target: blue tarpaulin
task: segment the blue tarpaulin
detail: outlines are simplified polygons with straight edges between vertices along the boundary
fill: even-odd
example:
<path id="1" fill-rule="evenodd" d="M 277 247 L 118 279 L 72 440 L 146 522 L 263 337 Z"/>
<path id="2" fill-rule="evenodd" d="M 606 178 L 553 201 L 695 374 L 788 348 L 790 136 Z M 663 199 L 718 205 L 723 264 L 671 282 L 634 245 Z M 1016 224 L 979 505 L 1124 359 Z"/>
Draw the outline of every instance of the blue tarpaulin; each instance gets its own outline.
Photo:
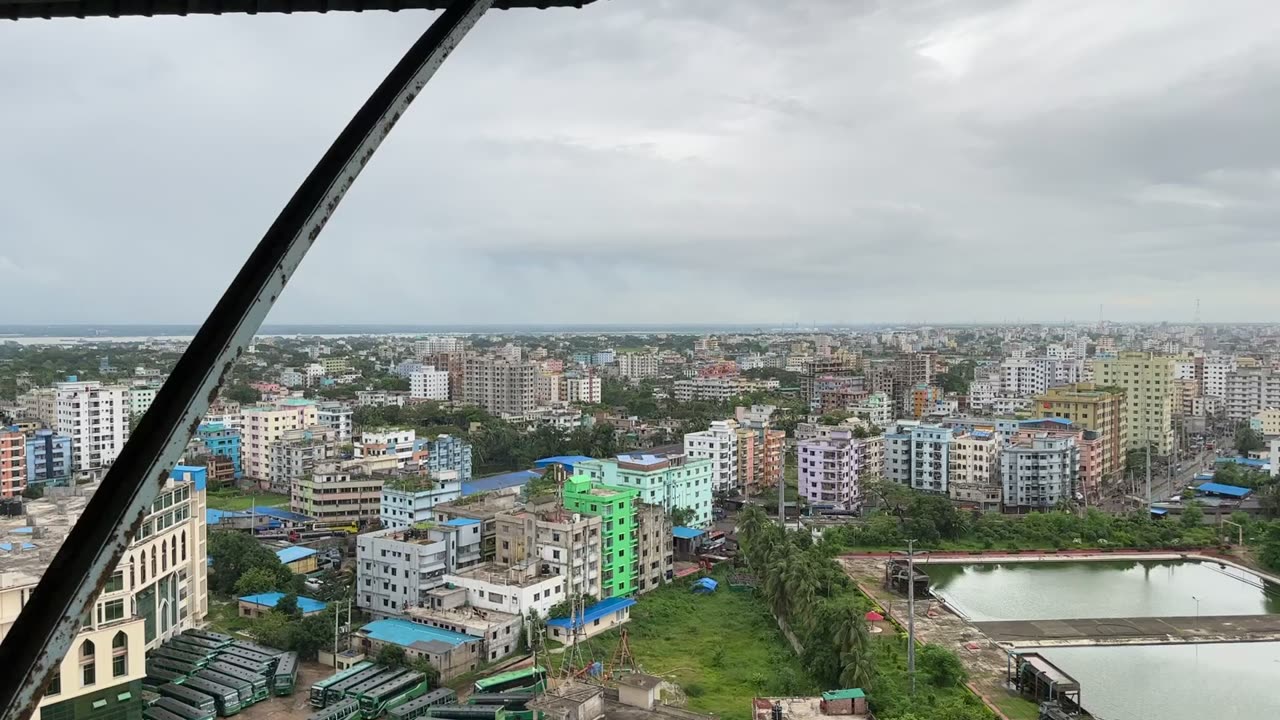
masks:
<path id="1" fill-rule="evenodd" d="M 675 526 L 673 529 L 673 537 L 681 539 L 693 539 L 705 534 L 704 530 L 697 529 L 684 526 Z"/>
<path id="2" fill-rule="evenodd" d="M 711 578 L 704 577 L 700 579 L 693 584 L 692 591 L 699 593 L 707 593 L 714 592 L 718 585 L 717 581 Z"/>

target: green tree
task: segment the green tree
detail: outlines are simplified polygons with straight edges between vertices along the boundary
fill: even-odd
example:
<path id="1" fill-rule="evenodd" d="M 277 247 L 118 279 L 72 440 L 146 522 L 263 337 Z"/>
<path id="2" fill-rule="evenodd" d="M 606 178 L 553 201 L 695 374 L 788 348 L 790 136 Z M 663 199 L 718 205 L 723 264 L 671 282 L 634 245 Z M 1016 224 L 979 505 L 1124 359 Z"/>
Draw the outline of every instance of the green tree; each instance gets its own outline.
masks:
<path id="1" fill-rule="evenodd" d="M 670 518 L 673 526 L 687 526 L 696 517 L 696 513 L 692 508 L 686 507 L 682 507 L 676 506 L 670 512 Z"/>
<path id="2" fill-rule="evenodd" d="M 1245 456 L 1252 452 L 1256 452 L 1265 449 L 1266 445 L 1265 441 L 1261 433 L 1251 428 L 1246 424 L 1242 424 L 1236 429 L 1234 440 L 1235 448 L 1240 455 Z"/>
<path id="3" fill-rule="evenodd" d="M 1184 531 L 1199 529 L 1202 524 L 1204 514 L 1200 502 L 1192 500 L 1186 503 L 1179 517 L 1179 522 Z"/>
<path id="4" fill-rule="evenodd" d="M 220 395 L 228 400 L 243 404 L 251 404 L 261 401 L 261 393 L 257 390 L 245 384 L 235 384 L 225 389 Z"/>
<path id="5" fill-rule="evenodd" d="M 235 593 L 240 596 L 271 592 L 279 589 L 278 584 L 279 577 L 264 567 L 258 566 L 249 569 L 238 578 L 234 586 Z"/>
<path id="6" fill-rule="evenodd" d="M 22 497 L 29 499 L 39 499 L 43 497 L 44 493 L 43 486 L 32 484 L 26 487 L 22 492 Z"/>
<path id="7" fill-rule="evenodd" d="M 379 664 L 394 668 L 401 667 L 407 664 L 408 661 L 405 650 L 401 646 L 392 644 L 384 644 L 377 653 L 375 661 Z"/>
<path id="8" fill-rule="evenodd" d="M 302 614 L 298 604 L 298 597 L 296 593 L 291 592 L 286 594 L 278 600 L 276 605 L 273 609 L 274 612 L 283 614 L 293 618 L 301 618 Z"/>
<path id="9" fill-rule="evenodd" d="M 246 534 L 232 531 L 209 532 L 209 556 L 213 564 L 209 577 L 211 589 L 218 594 L 226 596 L 236 591 L 238 581 L 252 568 L 261 568 L 271 574 L 273 580 L 267 589 L 285 590 L 291 585 L 292 573 L 279 560 L 274 553 Z"/>
<path id="10" fill-rule="evenodd" d="M 926 644 L 917 651 L 917 664 L 923 674 L 931 684 L 941 688 L 953 687 L 959 685 L 967 679 L 967 672 L 959 659 L 952 653 L 939 645 L 931 644 Z"/>

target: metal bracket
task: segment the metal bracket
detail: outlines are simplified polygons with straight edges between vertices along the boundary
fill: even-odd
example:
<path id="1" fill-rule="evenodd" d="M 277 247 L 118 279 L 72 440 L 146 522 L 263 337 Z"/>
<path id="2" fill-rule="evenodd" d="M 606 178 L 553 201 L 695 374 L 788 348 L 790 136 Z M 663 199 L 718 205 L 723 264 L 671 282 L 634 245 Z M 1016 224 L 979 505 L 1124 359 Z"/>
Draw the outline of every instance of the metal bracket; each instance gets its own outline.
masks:
<path id="1" fill-rule="evenodd" d="M 25 720 L 36 711 L 45 687 L 74 640 L 82 617 L 113 572 L 220 387 L 316 238 L 372 155 L 450 53 L 495 0 L 458 0 L 438 17 L 406 53 L 350 121 L 274 221 L 187 348 L 43 576 L 0 647 L 0 720 Z"/>

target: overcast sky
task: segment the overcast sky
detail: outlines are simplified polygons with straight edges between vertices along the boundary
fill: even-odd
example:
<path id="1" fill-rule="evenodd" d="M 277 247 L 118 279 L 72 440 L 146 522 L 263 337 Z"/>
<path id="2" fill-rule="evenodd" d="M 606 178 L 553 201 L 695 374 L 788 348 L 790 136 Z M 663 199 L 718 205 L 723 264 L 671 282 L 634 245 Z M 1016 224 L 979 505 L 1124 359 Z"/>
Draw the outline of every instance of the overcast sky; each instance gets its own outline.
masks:
<path id="1" fill-rule="evenodd" d="M 267 322 L 944 322 L 1084 319 L 1141 320 L 1191 320 L 1198 296 L 1205 321 L 1275 321 L 1280 315 L 1280 3 L 1155 0 L 912 2 L 908 0 L 602 0 L 582 10 L 490 12 L 465 39 L 367 168 L 303 264 Z M 14 322 L 198 322 L 339 129 L 433 16 L 426 12 L 0 23 L 0 287 Z"/>

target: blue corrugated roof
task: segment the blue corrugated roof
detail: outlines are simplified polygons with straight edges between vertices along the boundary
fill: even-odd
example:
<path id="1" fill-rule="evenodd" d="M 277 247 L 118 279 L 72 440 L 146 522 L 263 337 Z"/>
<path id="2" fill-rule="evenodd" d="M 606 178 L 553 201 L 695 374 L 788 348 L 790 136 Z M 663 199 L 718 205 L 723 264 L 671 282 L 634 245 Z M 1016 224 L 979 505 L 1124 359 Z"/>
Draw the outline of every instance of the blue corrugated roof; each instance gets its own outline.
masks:
<path id="1" fill-rule="evenodd" d="M 572 469 L 576 465 L 594 460 L 594 458 L 580 455 L 570 455 L 566 456 L 556 456 L 539 459 L 534 462 L 535 467 L 542 468 L 552 464 L 559 464 L 567 466 Z"/>
<path id="2" fill-rule="evenodd" d="M 21 542 L 21 550 L 29 550 L 36 549 L 36 545 L 28 542 Z M 8 552 L 13 550 L 14 545 L 10 543 L 0 543 L 0 550 Z"/>
<path id="3" fill-rule="evenodd" d="M 668 460 L 668 457 L 664 455 L 646 454 L 621 454 L 616 457 L 618 461 L 636 465 L 646 466 L 659 464 Z"/>
<path id="4" fill-rule="evenodd" d="M 455 647 L 468 642 L 479 642 L 478 638 L 401 619 L 384 619 L 372 622 L 364 626 L 360 630 L 369 637 L 382 642 L 387 642 L 406 647 L 412 646 L 416 643 L 442 642 Z"/>
<path id="5" fill-rule="evenodd" d="M 256 514 L 294 523 L 303 523 L 311 521 L 312 517 L 279 508 L 269 507 L 256 508 Z"/>
<path id="6" fill-rule="evenodd" d="M 682 539 L 693 539 L 705 534 L 706 531 L 684 526 L 674 526 L 672 533 L 674 537 Z"/>
<path id="7" fill-rule="evenodd" d="M 636 601 L 630 598 L 614 597 L 600 602 L 586 609 L 579 617 L 573 619 L 581 626 L 636 604 Z M 546 624 L 571 630 L 570 619 L 566 617 L 548 620 Z"/>
<path id="8" fill-rule="evenodd" d="M 286 595 L 280 592 L 270 592 L 238 597 L 240 601 L 272 608 Z M 323 610 L 327 605 L 325 601 L 303 596 L 297 596 L 297 603 L 299 610 L 305 614 Z"/>
<path id="9" fill-rule="evenodd" d="M 1070 419 L 1057 417 L 1046 417 L 1048 418 L 1027 419 L 1019 421 L 1020 424 L 1025 425 L 1049 422 L 1062 425 L 1071 425 L 1072 421 Z"/>
<path id="10" fill-rule="evenodd" d="M 1240 457 L 1220 457 L 1216 459 L 1216 464 L 1233 463 L 1251 467 L 1262 468 L 1269 467 L 1269 462 L 1259 459 Z"/>
<path id="11" fill-rule="evenodd" d="M 461 494 L 466 496 L 482 492 L 497 490 L 506 488 L 522 486 L 533 479 L 541 477 L 540 473 L 530 470 L 522 470 L 508 473 L 480 478 L 462 484 Z"/>
<path id="12" fill-rule="evenodd" d="M 1209 482 L 1196 487 L 1197 491 L 1212 494 L 1233 497 L 1243 497 L 1252 492 L 1252 489 L 1213 482 Z"/>
<path id="13" fill-rule="evenodd" d="M 286 564 L 300 560 L 311 556 L 317 554 L 316 549 L 298 546 L 290 546 L 276 551 L 277 556 L 281 562 Z"/>
<path id="14" fill-rule="evenodd" d="M 1167 514 L 1169 512 L 1165 509 L 1159 508 L 1149 508 L 1152 515 L 1162 516 Z"/>

